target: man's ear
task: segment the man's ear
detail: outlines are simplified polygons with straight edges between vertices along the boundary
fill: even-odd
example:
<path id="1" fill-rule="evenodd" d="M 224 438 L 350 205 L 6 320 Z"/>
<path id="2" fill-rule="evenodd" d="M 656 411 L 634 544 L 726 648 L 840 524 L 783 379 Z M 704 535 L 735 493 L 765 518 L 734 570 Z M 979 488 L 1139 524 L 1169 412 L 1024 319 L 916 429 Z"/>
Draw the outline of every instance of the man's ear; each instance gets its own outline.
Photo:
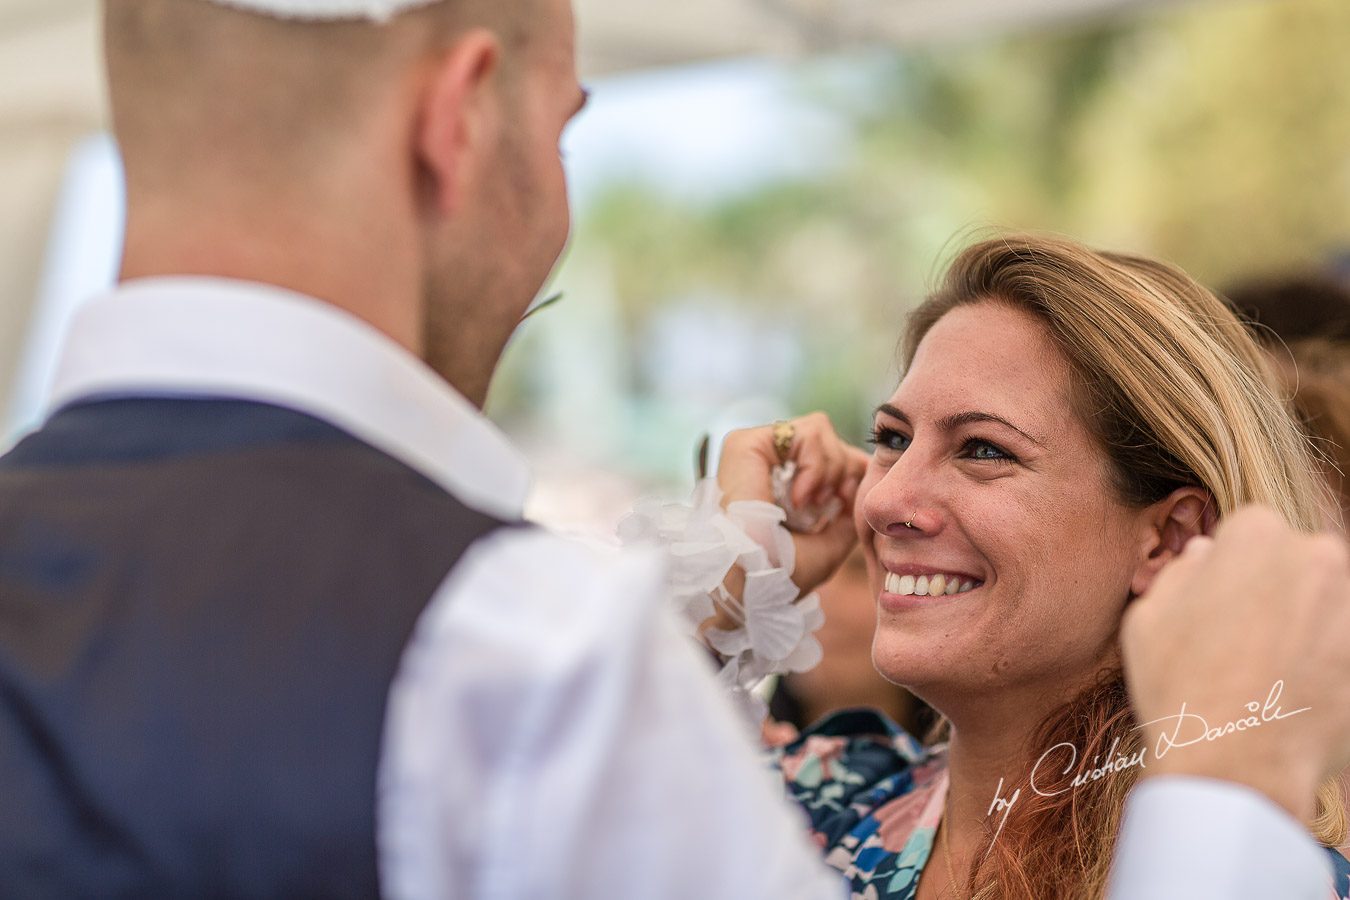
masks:
<path id="1" fill-rule="evenodd" d="M 1131 582 L 1131 590 L 1134 597 L 1145 593 L 1163 567 L 1177 556 L 1188 541 L 1195 536 L 1212 534 L 1218 519 L 1216 504 L 1208 492 L 1201 488 L 1191 486 L 1177 489 L 1166 498 L 1150 506 L 1145 512 L 1147 527 L 1144 550 L 1146 557 L 1135 573 Z"/>
<path id="2" fill-rule="evenodd" d="M 434 213 L 444 215 L 456 211 L 462 202 L 466 185 L 470 183 L 477 163 L 495 142 L 494 133 L 501 126 L 494 83 L 499 67 L 501 48 L 497 38 L 491 31 L 476 29 L 463 34 L 449 47 L 442 51 L 432 70 L 423 99 L 414 137 L 416 151 Z"/>

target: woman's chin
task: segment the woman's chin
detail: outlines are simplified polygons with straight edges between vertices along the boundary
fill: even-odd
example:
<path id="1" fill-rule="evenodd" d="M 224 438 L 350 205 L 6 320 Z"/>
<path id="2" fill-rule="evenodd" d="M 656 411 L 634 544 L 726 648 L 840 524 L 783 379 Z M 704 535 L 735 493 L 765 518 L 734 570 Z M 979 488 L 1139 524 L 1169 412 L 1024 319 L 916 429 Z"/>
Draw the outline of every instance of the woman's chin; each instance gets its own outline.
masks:
<path id="1" fill-rule="evenodd" d="M 915 692 L 929 686 L 948 684 L 960 679 L 961 666 L 955 657 L 949 657 L 946 653 L 934 654 L 931 642 L 926 647 L 909 641 L 888 645 L 879 636 L 873 648 L 873 662 L 880 674 L 889 681 Z"/>
<path id="2" fill-rule="evenodd" d="M 873 665 L 887 680 L 904 687 L 931 704 L 936 697 L 965 697 L 972 694 L 987 696 L 999 693 L 1002 688 L 1010 687 L 1022 672 L 1015 673 L 997 664 L 984 645 L 976 641 L 951 641 L 949 628 L 937 633 L 906 632 L 902 634 L 886 635 L 884 626 L 873 641 Z"/>

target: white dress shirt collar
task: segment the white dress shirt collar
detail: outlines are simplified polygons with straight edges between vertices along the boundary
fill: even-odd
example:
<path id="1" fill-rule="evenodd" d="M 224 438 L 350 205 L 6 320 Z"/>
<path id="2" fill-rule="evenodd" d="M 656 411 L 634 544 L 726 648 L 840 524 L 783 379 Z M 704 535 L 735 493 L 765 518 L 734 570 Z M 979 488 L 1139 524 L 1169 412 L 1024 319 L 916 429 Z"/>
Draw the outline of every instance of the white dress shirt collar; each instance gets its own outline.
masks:
<path id="1" fill-rule="evenodd" d="M 91 302 L 76 315 L 55 376 L 50 410 L 84 398 L 116 396 L 208 396 L 252 400 L 295 409 L 331 423 L 421 472 L 470 506 L 500 518 L 519 518 L 529 486 L 529 470 L 518 450 L 460 394 L 411 353 L 368 323 L 326 302 L 268 285 L 201 277 L 165 277 L 131 281 Z"/>

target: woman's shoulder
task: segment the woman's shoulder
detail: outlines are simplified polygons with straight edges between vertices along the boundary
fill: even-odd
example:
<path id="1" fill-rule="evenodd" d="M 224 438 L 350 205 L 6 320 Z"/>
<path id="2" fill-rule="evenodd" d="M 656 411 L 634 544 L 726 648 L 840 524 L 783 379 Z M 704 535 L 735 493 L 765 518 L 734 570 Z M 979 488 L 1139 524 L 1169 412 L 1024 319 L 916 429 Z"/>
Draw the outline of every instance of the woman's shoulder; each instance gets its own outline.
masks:
<path id="1" fill-rule="evenodd" d="M 1343 900 L 1350 897 L 1350 863 L 1342 853 L 1334 848 L 1326 848 L 1331 858 L 1333 873 L 1333 884 L 1336 898 Z"/>
<path id="2" fill-rule="evenodd" d="M 827 863 L 841 872 L 852 888 L 854 898 L 907 900 L 913 896 L 919 876 L 930 855 L 933 837 L 946 799 L 946 747 L 927 748 L 889 719 L 872 710 L 849 710 L 822 719 L 779 753 L 777 760 L 790 796 L 807 812 L 815 841 L 822 848 Z"/>
<path id="3" fill-rule="evenodd" d="M 879 810 L 886 809 L 880 820 L 892 819 L 898 812 L 903 820 L 913 819 L 915 824 L 934 787 L 945 772 L 945 747 L 929 748 L 880 713 L 870 710 L 847 710 L 824 718 L 779 752 L 777 762 L 790 795 L 807 812 L 818 843 L 826 850 L 857 847 L 862 831 L 876 831 Z"/>

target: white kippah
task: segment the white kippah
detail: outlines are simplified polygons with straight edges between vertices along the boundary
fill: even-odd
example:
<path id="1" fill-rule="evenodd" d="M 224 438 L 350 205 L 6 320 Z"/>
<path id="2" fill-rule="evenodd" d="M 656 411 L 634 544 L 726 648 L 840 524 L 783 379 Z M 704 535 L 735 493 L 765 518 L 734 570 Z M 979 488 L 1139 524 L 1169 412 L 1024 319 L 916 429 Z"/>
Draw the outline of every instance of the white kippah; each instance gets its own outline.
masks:
<path id="1" fill-rule="evenodd" d="M 441 0 L 212 0 L 218 3 L 270 16 L 292 20 L 327 21 L 365 19 L 378 22 L 387 21 L 395 15 L 407 10 L 432 4 Z"/>

